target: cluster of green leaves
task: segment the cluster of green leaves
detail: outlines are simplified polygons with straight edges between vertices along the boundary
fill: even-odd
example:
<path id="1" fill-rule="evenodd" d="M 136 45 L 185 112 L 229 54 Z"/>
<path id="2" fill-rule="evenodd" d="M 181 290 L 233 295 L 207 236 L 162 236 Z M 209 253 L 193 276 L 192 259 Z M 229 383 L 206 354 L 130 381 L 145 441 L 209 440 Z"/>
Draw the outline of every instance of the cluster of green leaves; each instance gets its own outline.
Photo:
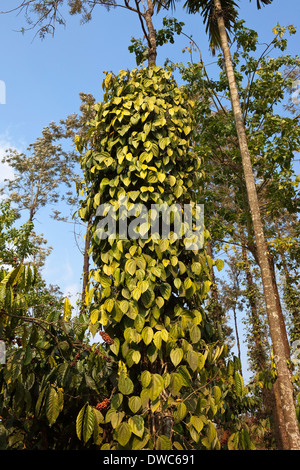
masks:
<path id="1" fill-rule="evenodd" d="M 169 42 L 172 44 L 175 42 L 174 35 L 181 35 L 184 24 L 185 23 L 177 21 L 175 18 L 163 18 L 163 28 L 159 29 L 156 33 L 156 43 L 157 47 L 162 46 Z M 127 48 L 130 52 L 135 54 L 136 62 L 137 66 L 139 66 L 147 60 L 148 56 L 148 48 L 145 42 L 140 39 L 131 38 L 131 45 Z"/>
<path id="2" fill-rule="evenodd" d="M 62 303 L 52 298 L 51 312 L 43 319 L 32 316 L 27 304 L 27 292 L 33 287 L 32 268 L 20 265 L 4 277 L 1 282 L 1 293 L 6 292 L 1 298 L 1 338 L 6 348 L 6 360 L 0 371 L 0 387 L 1 393 L 0 408 L 1 418 L 0 433 L 1 449 L 77 449 L 82 447 L 77 437 L 75 424 L 73 418 L 87 401 L 95 406 L 106 396 L 106 383 L 110 373 L 110 360 L 100 344 L 89 345 L 83 342 L 83 337 L 88 325 L 79 318 L 75 318 L 71 321 L 66 318 L 69 313 L 68 308 L 62 308 Z M 18 293 L 14 290 L 18 284 Z M 11 289 L 15 291 L 12 296 Z"/>
<path id="3" fill-rule="evenodd" d="M 203 308 L 211 283 L 210 270 L 215 263 L 203 249 L 197 251 L 187 250 L 184 238 L 178 239 L 171 230 L 168 237 L 143 237 L 149 228 L 148 222 L 141 224 L 137 232 L 141 237 L 124 239 L 117 233 L 99 237 L 97 207 L 106 202 L 113 210 L 115 222 L 120 218 L 119 199 L 125 197 L 128 211 L 134 204 L 143 204 L 150 210 L 151 204 L 193 204 L 195 183 L 202 175 L 199 158 L 192 149 L 192 115 L 188 99 L 177 86 L 169 71 L 156 67 L 123 72 L 116 76 L 108 73 L 103 83 L 105 92 L 104 102 L 96 105 L 96 117 L 86 125 L 87 133 L 76 137 L 77 148 L 82 154 L 81 160 L 85 178 L 81 185 L 81 194 L 85 194 L 78 213 L 84 221 L 92 219 L 92 240 L 91 251 L 95 265 L 86 299 L 90 312 L 90 330 L 95 333 L 99 327 L 104 329 L 109 341 L 108 345 L 118 367 L 112 373 L 112 400 L 102 421 L 112 429 L 107 439 L 102 441 L 102 449 L 202 449 L 217 449 L 221 447 L 215 424 L 230 411 L 229 401 L 243 400 L 245 392 L 237 367 L 226 366 L 227 346 L 221 342 Z M 96 418 L 90 405 L 85 405 L 78 416 L 78 436 L 84 440 L 92 435 Z"/>
<path id="4" fill-rule="evenodd" d="M 85 341 L 88 320 L 83 315 L 71 318 L 72 308 L 70 302 L 54 289 L 47 288 L 35 266 L 20 263 L 19 258 L 31 254 L 34 248 L 28 240 L 31 224 L 16 228 L 14 223 L 17 216 L 8 203 L 2 203 L 0 259 L 2 267 L 0 271 L 0 333 L 1 349 L 0 380 L 0 449 L 73 449 L 80 448 L 81 444 L 77 437 L 73 416 L 77 414 L 87 400 L 95 406 L 105 398 L 107 380 L 110 374 L 111 362 L 100 344 L 89 345 Z"/>
<path id="5" fill-rule="evenodd" d="M 1 260 L 3 265 L 13 265 L 18 261 L 24 259 L 34 251 L 34 247 L 31 241 L 29 241 L 31 230 L 32 232 L 32 223 L 29 222 L 24 224 L 20 227 L 16 229 L 15 224 L 19 217 L 18 213 L 12 208 L 10 202 L 3 200 L 0 204 L 0 246 Z"/>

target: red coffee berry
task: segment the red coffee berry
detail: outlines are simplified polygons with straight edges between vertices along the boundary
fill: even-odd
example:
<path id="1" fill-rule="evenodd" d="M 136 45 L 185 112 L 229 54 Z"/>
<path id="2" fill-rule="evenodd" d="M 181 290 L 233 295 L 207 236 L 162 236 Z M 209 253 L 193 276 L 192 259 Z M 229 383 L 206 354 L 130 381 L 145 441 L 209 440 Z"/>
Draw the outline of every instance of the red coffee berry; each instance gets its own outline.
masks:
<path id="1" fill-rule="evenodd" d="M 96 409 L 100 411 L 106 408 L 110 404 L 110 400 L 107 398 L 104 399 L 104 400 L 96 405 Z"/>

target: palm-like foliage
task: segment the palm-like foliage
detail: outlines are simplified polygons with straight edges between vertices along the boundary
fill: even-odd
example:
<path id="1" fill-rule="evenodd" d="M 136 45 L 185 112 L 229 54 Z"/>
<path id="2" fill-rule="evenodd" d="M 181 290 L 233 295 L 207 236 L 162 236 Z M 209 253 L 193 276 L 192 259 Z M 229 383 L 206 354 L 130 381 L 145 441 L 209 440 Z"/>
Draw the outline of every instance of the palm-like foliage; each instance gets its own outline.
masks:
<path id="1" fill-rule="evenodd" d="M 213 54 L 215 53 L 215 49 L 220 47 L 220 37 L 215 10 L 214 0 L 187 0 L 184 6 L 189 13 L 196 13 L 200 12 L 203 18 L 203 22 L 206 26 L 206 32 L 209 37 L 210 48 Z M 237 10 L 238 6 L 236 2 L 232 0 L 222 0 L 221 3 L 227 32 L 230 34 L 233 26 L 237 18 Z"/>
<path id="2" fill-rule="evenodd" d="M 214 55 L 216 49 L 221 47 L 220 36 L 216 16 L 214 0 L 187 0 L 184 5 L 189 13 L 194 14 L 199 12 L 203 18 L 203 22 L 206 26 L 206 32 L 209 36 L 210 48 Z M 237 10 L 239 6 L 234 0 L 220 0 L 226 28 L 228 36 L 231 32 L 234 24 L 237 18 Z M 163 6 L 166 8 L 174 8 L 176 0 L 167 0 L 163 2 L 159 2 L 158 11 Z M 256 0 L 257 8 L 260 9 L 264 6 L 271 4 L 273 0 Z"/>

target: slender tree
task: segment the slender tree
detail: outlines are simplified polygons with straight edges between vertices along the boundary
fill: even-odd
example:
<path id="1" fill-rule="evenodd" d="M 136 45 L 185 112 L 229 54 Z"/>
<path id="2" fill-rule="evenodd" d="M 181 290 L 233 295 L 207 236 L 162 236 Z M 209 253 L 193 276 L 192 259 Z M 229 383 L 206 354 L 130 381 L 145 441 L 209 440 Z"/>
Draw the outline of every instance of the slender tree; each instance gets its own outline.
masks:
<path id="1" fill-rule="evenodd" d="M 239 83 L 243 114 L 247 120 L 248 131 L 251 135 L 250 143 L 255 167 L 255 175 L 258 185 L 259 204 L 265 222 L 269 219 L 268 213 L 274 218 L 278 217 L 278 213 L 287 207 L 292 214 L 298 200 L 295 189 L 298 180 L 293 181 L 291 163 L 299 146 L 297 117 L 286 121 L 276 114 L 273 109 L 275 103 L 282 100 L 284 90 L 289 82 L 290 73 L 280 73 L 278 67 L 284 66 L 285 61 L 290 62 L 288 57 L 269 60 L 263 57 L 271 46 L 267 46 L 259 60 L 252 58 L 235 71 Z M 220 73 L 224 83 L 217 85 L 208 78 L 205 82 L 202 78 L 207 75 L 202 60 L 200 67 L 196 63 L 183 73 L 184 78 L 188 81 L 191 92 L 198 100 L 199 139 L 198 148 L 207 164 L 206 171 L 210 176 L 205 195 L 206 208 L 211 200 L 216 201 L 215 193 L 220 194 L 220 188 L 230 180 L 230 189 L 234 184 L 237 189 L 234 196 L 236 205 L 235 214 L 242 213 L 241 221 L 247 229 L 247 247 L 258 263 L 259 259 L 251 219 L 248 215 L 249 205 L 239 153 L 233 150 L 239 147 L 231 121 L 232 115 L 220 102 L 220 90 L 228 90 L 228 79 L 225 85 L 225 72 Z M 238 23 L 234 29 L 236 42 L 239 47 L 243 44 L 243 38 L 247 40 L 246 50 L 242 45 L 242 55 L 238 48 L 233 57 L 235 67 L 239 64 L 241 56 L 248 57 L 247 51 L 256 50 L 257 34 L 248 30 L 239 32 Z M 239 239 L 235 239 L 233 228 L 236 218 L 231 211 L 227 209 L 226 199 L 222 190 L 223 199 L 218 213 L 227 227 L 227 238 L 231 241 L 240 244 Z M 278 316 L 280 320 L 281 338 L 285 348 L 286 358 L 289 358 L 287 335 L 279 302 L 276 302 Z M 210 223 L 214 233 L 213 238 L 222 239 L 221 223 L 211 218 Z M 213 110 L 207 111 L 207 103 L 200 95 L 211 88 L 217 90 L 210 93 Z M 286 48 L 281 40 L 282 34 L 280 27 L 275 29 L 274 34 L 280 33 L 270 45 L 278 45 L 282 51 Z M 265 80 L 272 75 L 272 91 L 266 95 Z M 216 174 L 217 191 L 214 185 L 210 191 L 209 185 L 212 180 L 210 173 Z M 242 89 L 241 80 L 248 75 L 246 86 Z M 273 286 L 276 280 L 273 269 L 271 271 Z M 285 191 L 274 190 L 277 186 L 286 187 Z M 270 237 L 270 227 L 267 221 L 265 226 Z M 216 163 L 220 165 L 221 171 L 215 171 Z M 290 68 L 294 69 L 297 63 L 296 59 Z M 203 120 L 208 111 L 209 120 Z M 261 78 L 255 81 L 256 72 Z M 208 164 L 213 157 L 214 165 Z M 277 166 L 281 170 L 275 172 Z M 292 138 L 290 132 L 295 132 Z M 214 134 L 219 139 L 213 139 Z"/>
<path id="2" fill-rule="evenodd" d="M 278 385 L 281 408 L 282 408 L 289 441 L 289 449 L 300 449 L 300 438 L 298 422 L 296 415 L 290 371 L 287 362 L 286 346 L 281 333 L 281 319 L 278 313 L 272 275 L 269 262 L 268 252 L 255 181 L 249 149 L 243 111 L 241 105 L 228 38 L 228 31 L 236 18 L 235 8 L 236 2 L 215 0 L 202 0 L 195 2 L 186 2 L 187 7 L 190 12 L 201 11 L 207 24 L 207 29 L 209 33 L 211 47 L 221 46 L 225 63 L 225 68 L 229 85 L 232 108 L 234 116 L 242 163 L 244 177 L 256 243 L 258 260 L 260 266 L 267 314 L 278 377 Z M 272 3 L 268 0 L 263 2 L 257 1 L 257 6 Z"/>

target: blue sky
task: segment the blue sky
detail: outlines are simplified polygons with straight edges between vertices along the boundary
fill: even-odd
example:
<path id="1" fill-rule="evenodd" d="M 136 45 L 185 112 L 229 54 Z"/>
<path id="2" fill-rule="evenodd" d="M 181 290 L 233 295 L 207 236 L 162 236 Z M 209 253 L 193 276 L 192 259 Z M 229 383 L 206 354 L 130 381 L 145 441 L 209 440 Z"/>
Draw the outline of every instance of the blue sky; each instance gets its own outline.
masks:
<path id="1" fill-rule="evenodd" d="M 7 145 L 23 150 L 41 134 L 42 128 L 52 121 L 57 121 L 74 112 L 78 112 L 80 103 L 79 92 L 92 93 L 98 101 L 102 96 L 101 85 L 105 70 L 111 70 L 117 74 L 119 70 L 136 67 L 135 58 L 128 50 L 131 37 L 142 37 L 139 21 L 135 14 L 120 8 L 112 9 L 108 12 L 104 7 L 99 6 L 92 21 L 85 25 L 80 25 L 79 16 L 69 17 L 66 12 L 67 26 L 57 28 L 54 38 L 49 36 L 42 41 L 30 30 L 24 35 L 17 32 L 25 23 L 24 16 L 14 14 L 0 15 L 0 38 L 1 44 L 0 79 L 6 83 L 6 105 L 0 105 L 0 157 Z M 48 282 L 58 284 L 64 292 L 77 292 L 80 288 L 80 279 L 82 267 L 82 259 L 74 239 L 74 229 L 72 225 L 49 221 L 48 209 L 37 216 L 36 232 L 44 234 L 54 249 L 46 264 L 45 274 Z M 256 1 L 241 0 L 240 5 L 240 18 L 246 19 L 246 25 L 259 33 L 261 42 L 268 42 L 272 37 L 272 28 L 278 23 L 284 26 L 291 24 L 298 27 L 299 33 L 290 38 L 288 52 L 292 55 L 299 54 L 300 14 L 300 0 L 274 0 L 272 4 L 258 12 L 256 8 Z M 193 37 L 202 50 L 204 60 L 207 64 L 214 60 L 208 51 L 207 40 L 201 18 L 197 15 L 187 15 L 182 8 L 183 2 L 179 2 L 177 12 L 163 13 L 153 19 L 157 30 L 161 27 L 162 16 L 174 16 L 185 23 L 184 31 Z M 157 64 L 162 65 L 167 57 L 173 61 L 184 61 L 189 58 L 180 51 L 188 44 L 187 38 L 181 37 L 174 44 L 159 49 Z M 19 0 L 1 0 L 0 10 L 10 9 L 19 4 Z M 0 182 L 8 173 L 8 169 L 0 165 Z"/>
<path id="2" fill-rule="evenodd" d="M 131 36 L 142 37 L 139 22 L 135 14 L 120 8 L 113 9 L 109 12 L 103 7 L 99 6 L 93 20 L 85 25 L 80 25 L 79 16 L 70 17 L 66 15 L 67 27 L 58 27 L 54 38 L 48 36 L 43 42 L 30 31 L 23 35 L 17 32 L 25 23 L 22 15 L 11 14 L 0 16 L 1 27 L 0 32 L 1 48 L 0 79 L 5 81 L 7 89 L 7 105 L 0 107 L 0 133 L 11 137 L 16 144 L 23 145 L 32 142 L 40 134 L 42 127 L 48 124 L 51 120 L 55 121 L 79 109 L 79 91 L 91 92 L 97 99 L 101 99 L 101 84 L 104 70 L 112 70 L 116 73 L 121 69 L 135 67 L 134 56 L 127 51 Z M 257 12 L 255 0 L 250 3 L 245 0 L 241 0 L 240 16 L 247 20 L 247 25 L 259 32 L 262 42 L 272 37 L 272 27 L 278 22 L 283 25 L 300 23 L 300 0 L 274 0 L 273 4 Z M 211 57 L 207 50 L 207 40 L 201 18 L 197 15 L 187 15 L 180 6 L 174 15 L 186 23 L 185 32 L 192 35 L 201 48 L 204 58 L 210 63 Z M 158 64 L 162 66 L 167 56 L 174 61 L 184 60 L 180 50 L 189 42 L 182 37 L 176 44 L 160 48 L 158 56 Z M 289 48 L 292 54 L 298 53 L 299 35 L 291 37 Z M 1 0 L 0 11 L 18 4 L 20 0 Z M 153 21 L 157 29 L 161 26 L 161 16 Z"/>

